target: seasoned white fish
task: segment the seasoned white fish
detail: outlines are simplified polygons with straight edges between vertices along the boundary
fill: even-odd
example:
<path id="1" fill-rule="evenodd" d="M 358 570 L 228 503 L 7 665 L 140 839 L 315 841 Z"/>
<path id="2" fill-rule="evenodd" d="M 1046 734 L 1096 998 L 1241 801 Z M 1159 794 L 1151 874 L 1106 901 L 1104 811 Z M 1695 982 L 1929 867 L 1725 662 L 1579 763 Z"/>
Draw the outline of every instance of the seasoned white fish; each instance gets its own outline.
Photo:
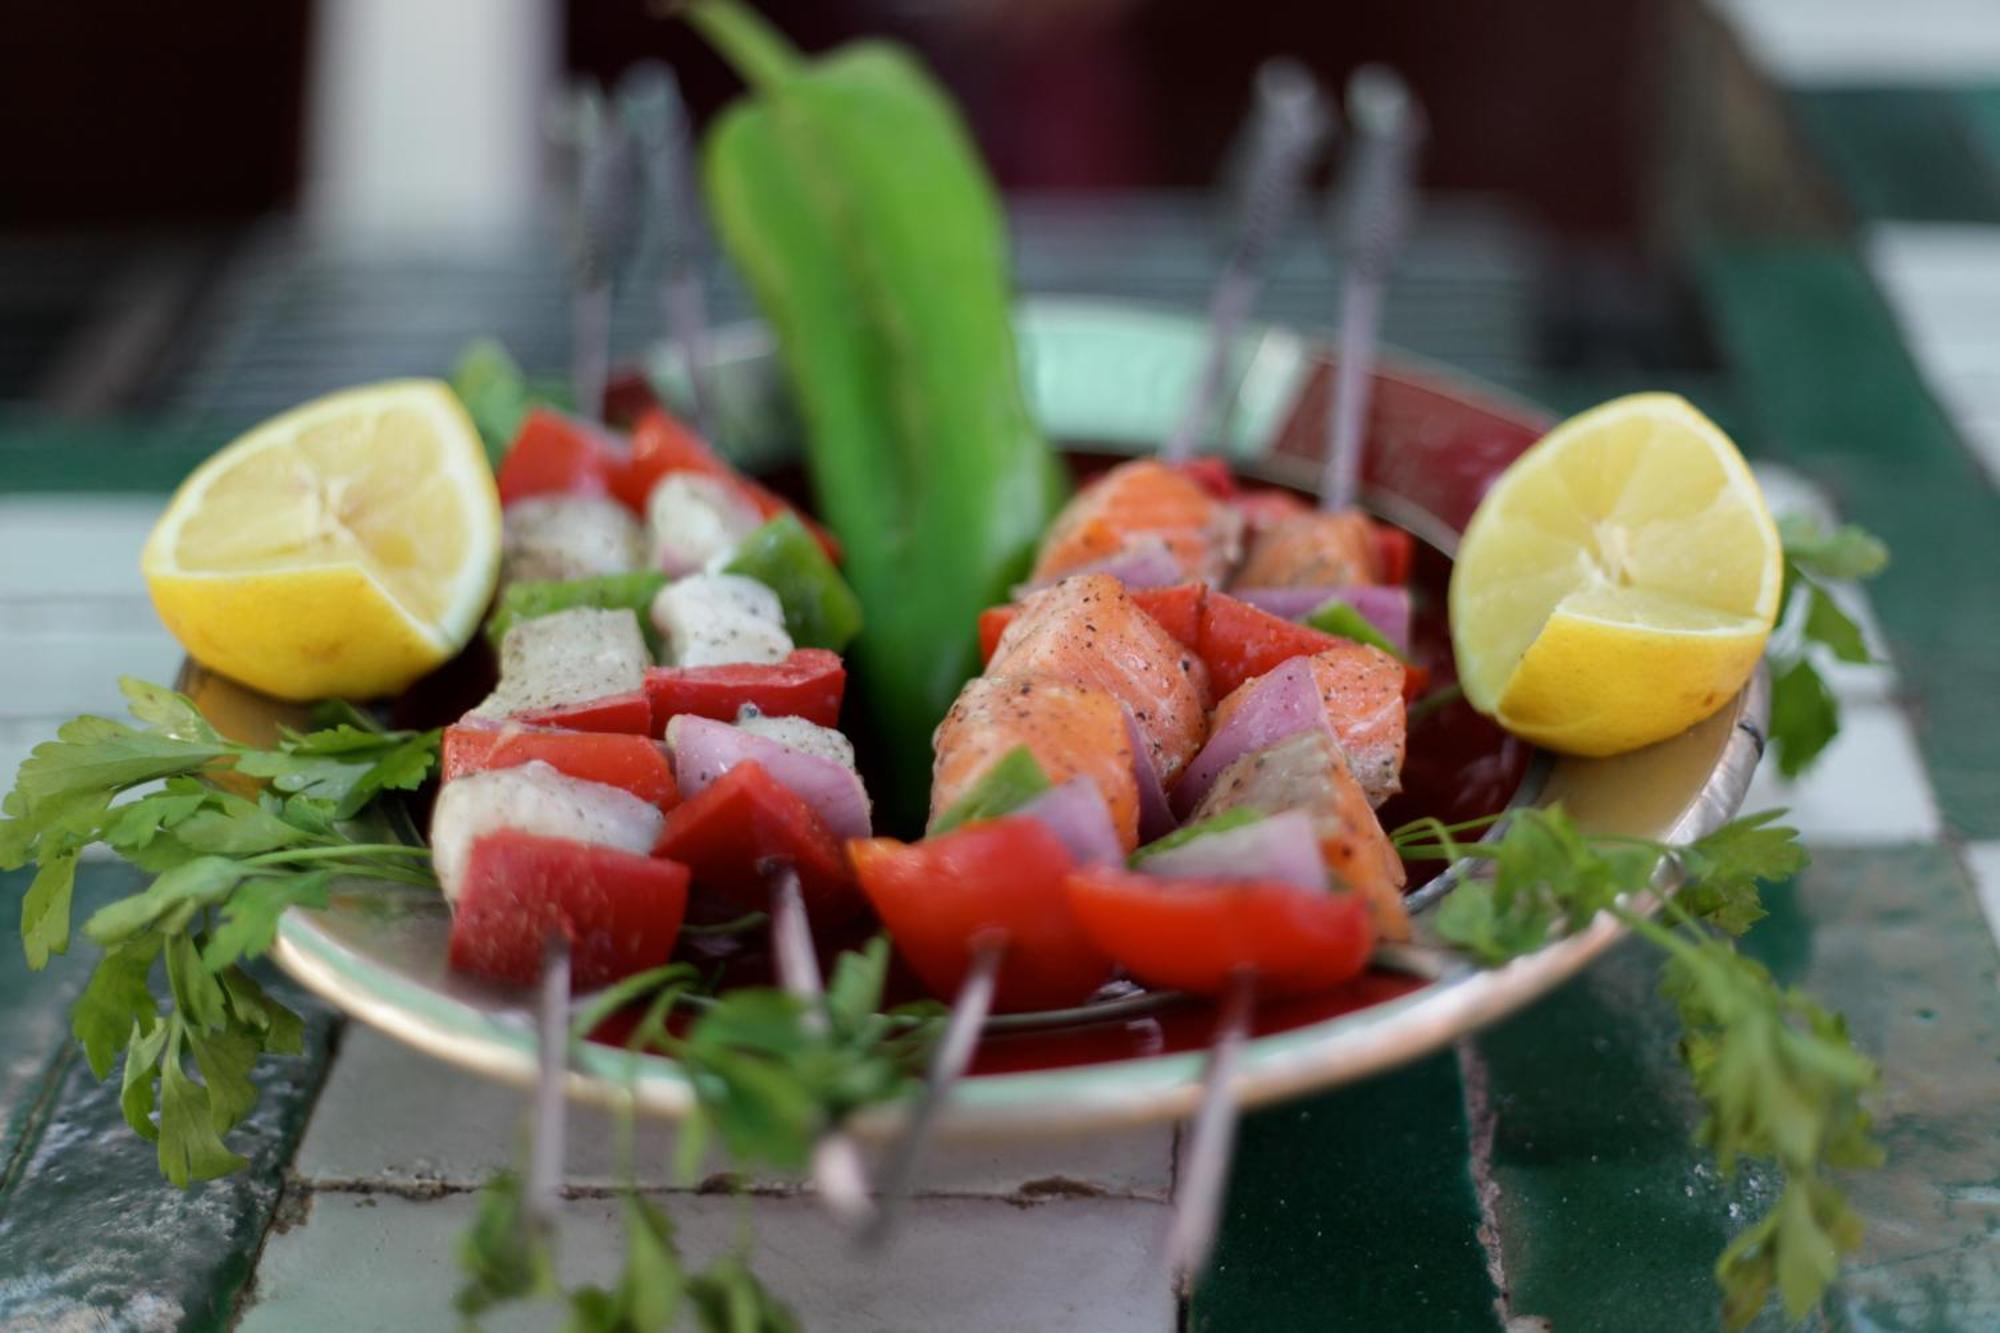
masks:
<path id="1" fill-rule="evenodd" d="M 635 516 L 616 500 L 606 497 L 552 495 L 531 497 L 509 505 L 503 512 L 503 580 L 509 582 L 534 579 L 569 579 L 623 572 L 641 567 L 646 553 L 645 532 Z"/>
<path id="2" fill-rule="evenodd" d="M 444 784 L 435 803 L 430 832 L 434 868 L 447 899 L 454 902 L 460 891 L 473 843 L 486 834 L 508 829 L 535 835 L 597 844 L 642 855 L 649 854 L 659 836 L 665 818 L 657 807 L 621 789 L 570 777 L 539 760 L 522 765 L 466 775 Z"/>
<path id="3" fill-rule="evenodd" d="M 520 622 L 507 631 L 500 652 L 501 676 L 495 691 L 467 716 L 500 719 L 525 711 L 586 702 L 642 688 L 649 659 L 635 614 L 628 610 L 578 608 Z"/>
<path id="4" fill-rule="evenodd" d="M 781 662 L 793 651 L 794 645 L 783 625 L 783 608 L 775 592 L 756 580 L 732 574 L 698 574 L 682 578 L 662 589 L 651 606 L 651 618 L 660 634 L 669 664 L 682 667 Z"/>

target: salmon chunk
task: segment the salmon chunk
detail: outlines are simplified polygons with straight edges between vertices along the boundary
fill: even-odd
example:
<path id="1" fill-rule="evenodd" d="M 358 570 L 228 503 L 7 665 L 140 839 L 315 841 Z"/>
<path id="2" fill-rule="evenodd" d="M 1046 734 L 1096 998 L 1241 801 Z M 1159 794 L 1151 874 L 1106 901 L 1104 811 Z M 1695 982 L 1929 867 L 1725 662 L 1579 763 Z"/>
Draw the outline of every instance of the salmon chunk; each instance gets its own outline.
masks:
<path id="1" fill-rule="evenodd" d="M 1288 515 L 1258 527 L 1250 538 L 1245 556 L 1231 584 L 1241 588 L 1336 587 L 1371 584 L 1379 580 L 1376 568 L 1376 540 L 1371 522 L 1356 510 L 1327 513 L 1310 511 Z"/>
<path id="2" fill-rule="evenodd" d="M 1200 748 L 1207 735 L 1206 714 L 1210 696 L 1206 668 L 1198 656 L 1169 633 L 1109 574 L 1075 575 L 1031 597 L 1001 637 L 988 669 L 993 674 L 1046 679 L 1103 689 L 1129 708 L 1162 781 L 1169 784 Z"/>
<path id="3" fill-rule="evenodd" d="M 1104 690 L 1046 678 L 992 674 L 969 681 L 937 729 L 931 811 L 933 821 L 968 792 L 993 765 L 1017 748 L 1026 747 L 1054 785 L 1082 776 L 1093 781 L 1103 795 L 1124 848 L 1129 850 L 1137 844 L 1139 800 L 1131 736 L 1119 698 Z"/>
<path id="4" fill-rule="evenodd" d="M 1217 581 L 1225 576 L 1240 550 L 1241 520 L 1234 510 L 1184 473 L 1155 460 L 1140 459 L 1115 467 L 1077 494 L 1054 520 L 1030 579 L 1039 584 L 1110 563 L 1137 549 L 1158 546 L 1179 569 L 1179 580 Z"/>

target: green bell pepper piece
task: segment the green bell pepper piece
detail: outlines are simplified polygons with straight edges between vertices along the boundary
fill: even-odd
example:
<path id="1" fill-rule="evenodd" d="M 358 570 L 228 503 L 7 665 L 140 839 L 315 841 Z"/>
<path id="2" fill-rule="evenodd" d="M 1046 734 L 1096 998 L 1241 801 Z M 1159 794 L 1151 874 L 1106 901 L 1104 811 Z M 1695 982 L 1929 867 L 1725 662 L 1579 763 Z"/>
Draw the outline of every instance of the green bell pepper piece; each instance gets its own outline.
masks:
<path id="1" fill-rule="evenodd" d="M 1306 617 L 1304 622 L 1308 627 L 1381 649 L 1401 661 L 1407 662 L 1407 656 L 1355 607 L 1344 599 L 1336 597 L 1329 600 Z"/>
<path id="2" fill-rule="evenodd" d="M 523 621 L 577 608 L 628 609 L 635 614 L 649 650 L 658 661 L 661 645 L 648 613 L 653 597 L 672 580 L 660 571 L 642 570 L 568 580 L 523 580 L 506 585 L 484 631 L 497 650 L 509 628 Z"/>
<path id="3" fill-rule="evenodd" d="M 1053 783 L 1027 746 L 1017 746 L 992 765 L 957 802 L 938 816 L 927 832 L 931 837 L 945 834 L 967 823 L 998 818 L 1012 812 L 1050 789 Z"/>
<path id="4" fill-rule="evenodd" d="M 694 0 L 686 16 L 745 78 L 752 92 L 723 112 L 706 139 L 703 174 L 717 229 L 774 330 L 807 434 L 807 464 L 820 515 L 844 543 L 846 570 L 868 621 L 851 657 L 858 701 L 885 767 L 882 793 L 894 819 L 913 823 L 930 780 L 930 733 L 978 662 L 975 624 L 981 608 L 1007 599 L 1062 497 L 1062 469 L 1028 412 L 1013 337 L 1004 218 L 972 143 L 949 100 L 910 54 L 893 45 L 863 40 L 807 61 L 762 19 L 733 0 Z"/>
<path id="5" fill-rule="evenodd" d="M 862 610 L 858 600 L 822 547 L 795 514 L 784 512 L 745 537 L 723 570 L 757 580 L 776 592 L 783 607 L 787 632 L 797 645 L 842 652 L 862 627 Z"/>

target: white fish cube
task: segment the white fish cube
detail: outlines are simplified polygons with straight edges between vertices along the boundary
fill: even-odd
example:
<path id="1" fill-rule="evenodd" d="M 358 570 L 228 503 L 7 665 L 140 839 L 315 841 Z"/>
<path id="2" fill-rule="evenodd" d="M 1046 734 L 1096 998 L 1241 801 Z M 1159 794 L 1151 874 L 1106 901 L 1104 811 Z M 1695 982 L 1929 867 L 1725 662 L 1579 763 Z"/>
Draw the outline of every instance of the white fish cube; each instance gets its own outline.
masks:
<path id="1" fill-rule="evenodd" d="M 642 855 L 651 853 L 665 819 L 657 807 L 619 788 L 573 778 L 538 760 L 520 766 L 470 774 L 444 784 L 435 803 L 430 832 L 434 868 L 447 899 L 455 902 L 463 886 L 471 846 L 481 837 L 503 829 L 600 845 Z"/>
<path id="2" fill-rule="evenodd" d="M 783 624 L 783 608 L 775 592 L 758 581 L 740 575 L 700 574 L 683 578 L 661 590 L 651 606 L 651 616 L 671 663 L 682 668 L 746 663 L 767 664 L 783 661 L 795 647 Z"/>
<path id="3" fill-rule="evenodd" d="M 718 558 L 724 558 L 765 521 L 754 506 L 727 479 L 685 472 L 667 474 L 652 488 L 647 501 L 647 524 L 651 565 L 675 576 L 702 569 Z"/>
<path id="4" fill-rule="evenodd" d="M 525 711 L 590 701 L 642 688 L 649 659 L 636 616 L 629 610 L 579 608 L 522 621 L 508 631 L 501 646 L 499 686 L 468 716 L 499 719 Z"/>
<path id="5" fill-rule="evenodd" d="M 630 571 L 642 567 L 646 552 L 645 532 L 638 520 L 619 502 L 604 496 L 535 496 L 512 503 L 503 511 L 503 581 L 570 579 Z"/>

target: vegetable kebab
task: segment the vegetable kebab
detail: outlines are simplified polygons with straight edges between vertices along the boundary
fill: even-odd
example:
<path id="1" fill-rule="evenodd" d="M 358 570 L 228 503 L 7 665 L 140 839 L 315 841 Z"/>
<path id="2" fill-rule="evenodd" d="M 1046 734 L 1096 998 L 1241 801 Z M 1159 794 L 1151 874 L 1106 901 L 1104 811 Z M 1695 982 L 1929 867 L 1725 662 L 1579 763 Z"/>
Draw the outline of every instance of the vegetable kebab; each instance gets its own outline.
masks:
<path id="1" fill-rule="evenodd" d="M 871 833 L 870 802 L 839 720 L 846 674 L 838 653 L 858 629 L 859 609 L 833 563 L 839 547 L 782 499 L 737 474 L 687 429 L 658 409 L 640 416 L 629 450 L 606 431 L 543 409 L 530 413 L 499 469 L 505 531 L 503 588 L 489 629 L 498 640 L 498 685 L 444 736 L 444 782 L 431 823 L 440 881 L 453 907 L 452 966 L 515 985 L 536 979 L 550 932 L 568 941 L 573 987 L 588 990 L 667 961 L 692 893 L 718 904 L 769 909 L 780 976 L 791 989 L 816 995 L 819 975 L 805 918 L 838 922 L 863 908 L 841 842 Z M 868 1212 L 866 1185 L 851 1141 L 836 1133 L 822 1142 L 819 1178 L 829 1205 L 850 1218 Z"/>

